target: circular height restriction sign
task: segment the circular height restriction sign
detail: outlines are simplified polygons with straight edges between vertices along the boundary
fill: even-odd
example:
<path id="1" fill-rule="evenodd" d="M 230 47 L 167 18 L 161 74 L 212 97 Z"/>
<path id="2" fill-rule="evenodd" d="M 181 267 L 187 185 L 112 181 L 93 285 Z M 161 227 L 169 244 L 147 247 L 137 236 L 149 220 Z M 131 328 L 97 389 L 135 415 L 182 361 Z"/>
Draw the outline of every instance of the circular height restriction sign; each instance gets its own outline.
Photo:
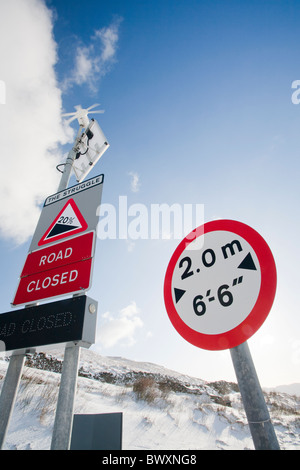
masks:
<path id="1" fill-rule="evenodd" d="M 166 309 L 172 324 L 180 335 L 189 342 L 198 347 L 210 350 L 219 350 L 232 348 L 244 342 L 258 330 L 268 315 L 274 300 L 276 289 L 276 268 L 273 256 L 269 247 L 262 237 L 252 228 L 240 222 L 229 220 L 217 220 L 205 224 L 194 230 L 182 240 L 171 257 L 166 273 L 164 287 L 164 297 Z"/>

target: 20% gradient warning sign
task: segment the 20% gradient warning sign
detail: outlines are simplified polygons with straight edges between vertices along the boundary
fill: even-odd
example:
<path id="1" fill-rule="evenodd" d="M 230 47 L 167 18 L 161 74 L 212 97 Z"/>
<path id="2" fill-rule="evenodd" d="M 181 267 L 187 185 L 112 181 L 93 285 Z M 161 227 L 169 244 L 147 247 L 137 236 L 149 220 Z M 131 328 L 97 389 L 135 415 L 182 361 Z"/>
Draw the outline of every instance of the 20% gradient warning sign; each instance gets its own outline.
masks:
<path id="1" fill-rule="evenodd" d="M 272 253 L 264 239 L 252 228 L 240 222 L 229 220 L 218 220 L 207 223 L 196 229 L 181 241 L 170 260 L 166 273 L 164 287 L 164 296 L 167 312 L 174 327 L 183 338 L 196 346 L 210 350 L 218 350 L 232 348 L 244 342 L 256 332 L 265 320 L 272 306 L 276 289 L 276 268 Z"/>

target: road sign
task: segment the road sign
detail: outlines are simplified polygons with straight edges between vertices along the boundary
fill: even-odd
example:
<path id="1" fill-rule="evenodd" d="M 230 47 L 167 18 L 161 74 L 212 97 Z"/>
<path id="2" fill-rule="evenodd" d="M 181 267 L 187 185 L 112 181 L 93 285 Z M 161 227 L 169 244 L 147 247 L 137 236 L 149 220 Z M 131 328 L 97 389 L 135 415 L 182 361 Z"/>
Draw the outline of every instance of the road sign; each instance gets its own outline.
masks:
<path id="1" fill-rule="evenodd" d="M 95 236 L 99 215 L 99 208 L 101 200 L 103 180 L 103 174 L 50 196 L 46 200 L 38 224 L 34 233 L 26 260 L 12 305 L 26 304 L 67 294 L 81 293 L 90 288 L 91 284 L 95 240 Z"/>
<path id="2" fill-rule="evenodd" d="M 88 227 L 86 222 L 79 210 L 74 200 L 75 199 L 70 198 L 63 207 L 50 226 L 42 237 L 38 244 L 40 246 L 63 239 L 72 235 L 72 236 L 85 231 Z"/>
<path id="3" fill-rule="evenodd" d="M 29 253 L 25 262 L 15 296 L 12 305 L 29 304 L 38 301 L 68 294 L 80 293 L 90 288 L 92 277 L 92 263 L 94 254 L 95 236 L 94 232 L 90 232 L 63 242 Z"/>
<path id="4" fill-rule="evenodd" d="M 0 315 L 0 341 L 4 342 L 6 351 L 31 348 L 41 346 L 73 342 L 80 342 L 80 346 L 84 347 L 88 347 L 95 342 L 95 335 L 97 311 L 97 302 L 86 296 L 82 295 L 67 299 L 36 306 L 11 311 Z"/>
<path id="5" fill-rule="evenodd" d="M 102 191 L 104 176 L 100 175 L 73 186 L 50 196 L 46 199 L 35 231 L 29 248 L 29 252 L 37 250 L 42 246 L 46 246 L 59 241 L 71 238 L 79 233 L 84 233 L 88 231 L 96 231 L 99 217 L 99 208 L 101 200 Z"/>
<path id="6" fill-rule="evenodd" d="M 34 274 L 80 261 L 94 257 L 95 232 L 88 232 L 65 241 L 29 253 L 27 257 L 20 277 L 28 276 Z"/>
<path id="7" fill-rule="evenodd" d="M 92 266 L 93 258 L 70 264 L 20 278 L 19 283 L 15 297 L 12 303 L 13 305 L 28 304 L 47 299 L 68 294 L 82 293 L 84 291 L 88 290 L 91 284 Z"/>
<path id="8" fill-rule="evenodd" d="M 253 229 L 242 223 L 229 220 L 218 220 L 207 223 L 190 233 L 178 246 L 170 260 L 166 273 L 164 287 L 164 299 L 168 315 L 173 325 L 180 335 L 191 343 L 204 349 L 217 350 L 232 348 L 244 342 L 258 330 L 268 315 L 274 300 L 276 288 L 276 268 L 272 253 L 264 239 Z"/>

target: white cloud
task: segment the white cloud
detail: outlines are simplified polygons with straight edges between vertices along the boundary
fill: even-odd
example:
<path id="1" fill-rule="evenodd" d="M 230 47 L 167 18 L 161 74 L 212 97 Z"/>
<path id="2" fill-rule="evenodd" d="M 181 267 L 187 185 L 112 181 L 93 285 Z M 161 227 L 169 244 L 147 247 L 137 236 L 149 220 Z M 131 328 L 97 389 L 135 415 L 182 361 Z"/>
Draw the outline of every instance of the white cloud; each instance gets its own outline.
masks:
<path id="1" fill-rule="evenodd" d="M 129 176 L 131 177 L 130 185 L 132 193 L 133 192 L 138 192 L 140 188 L 140 179 L 139 175 L 135 172 L 129 172 Z"/>
<path id="2" fill-rule="evenodd" d="M 87 48 L 78 48 L 77 52 L 75 68 L 74 75 L 74 82 L 80 85 L 90 80 L 91 75 L 93 71 L 93 62 L 89 56 L 89 49 Z"/>
<path id="3" fill-rule="evenodd" d="M 128 346 L 135 344 L 135 332 L 144 325 L 139 315 L 141 310 L 137 307 L 136 302 L 132 301 L 128 306 L 119 311 L 118 315 L 116 316 L 109 312 L 103 313 L 102 318 L 104 321 L 100 328 L 100 332 L 97 340 L 101 345 L 102 347 L 107 348 L 111 347 L 121 341 Z"/>
<path id="4" fill-rule="evenodd" d="M 101 58 L 102 62 L 107 62 L 113 60 L 116 52 L 117 44 L 119 36 L 119 31 L 120 19 L 117 20 L 108 27 L 100 29 L 95 32 L 95 37 L 100 38 L 102 43 L 102 47 Z"/>
<path id="5" fill-rule="evenodd" d="M 119 36 L 119 28 L 121 21 L 120 19 L 116 20 L 109 26 L 95 31 L 94 35 L 90 39 L 90 43 L 87 45 L 79 45 L 76 50 L 75 65 L 69 77 L 66 78 L 63 83 L 63 89 L 65 90 L 74 85 L 80 85 L 87 84 L 92 91 L 96 91 L 99 80 L 102 77 L 109 71 L 111 65 L 115 60 L 116 53 Z"/>
<path id="6" fill-rule="evenodd" d="M 1 155 L 0 159 L 2 180 L 0 187 L 0 235 L 21 244 L 32 234 L 40 212 L 39 204 L 50 194 L 57 190 L 60 175 L 54 167 L 62 161 L 61 145 L 71 141 L 74 133 L 61 122 L 62 101 L 61 92 L 57 85 L 54 67 L 57 61 L 56 46 L 52 33 L 52 16 L 42 0 L 11 0 L 7 2 L 1 2 L 0 29 L 0 79 L 4 81 L 6 90 L 5 104 L 0 106 L 0 125 L 1 129 L 0 140 Z"/>
<path id="7" fill-rule="evenodd" d="M 53 36 L 53 16 L 43 0 L 11 0 L 7 2 L 1 2 L 0 29 L 0 79 L 2 86 L 0 109 L 0 124 L 1 128 L 0 141 L 1 154 L 0 159 L 2 181 L 0 188 L 0 236 L 16 243 L 23 243 L 32 235 L 39 217 L 41 203 L 50 194 L 56 192 L 61 174 L 54 168 L 64 160 L 66 155 L 62 155 L 62 144 L 73 143 L 74 131 L 61 120 L 62 106 L 62 85 L 58 83 L 55 71 L 57 60 L 57 45 Z M 108 71 L 115 57 L 120 19 L 106 28 L 99 29 L 91 39 L 91 43 L 77 48 L 74 72 L 65 85 L 87 85 L 94 90 L 98 79 Z M 5 88 L 5 101 L 2 97 Z"/>

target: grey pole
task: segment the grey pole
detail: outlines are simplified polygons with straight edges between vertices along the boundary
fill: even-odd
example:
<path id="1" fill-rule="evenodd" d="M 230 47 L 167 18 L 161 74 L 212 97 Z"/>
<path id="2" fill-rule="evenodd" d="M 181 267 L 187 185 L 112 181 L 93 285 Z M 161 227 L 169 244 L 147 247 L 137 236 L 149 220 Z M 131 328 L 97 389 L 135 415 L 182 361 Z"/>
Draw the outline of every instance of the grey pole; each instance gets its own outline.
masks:
<path id="1" fill-rule="evenodd" d="M 0 399 L 0 449 L 2 450 L 4 445 L 7 432 L 9 424 L 12 414 L 14 406 L 21 377 L 23 367 L 25 359 L 25 353 L 15 354 L 11 356 L 8 368 L 2 388 Z"/>
<path id="2" fill-rule="evenodd" d="M 73 346 L 67 347 L 65 349 L 64 359 L 60 386 L 55 419 L 52 437 L 51 450 L 68 450 L 70 445 L 72 429 L 73 418 L 74 400 L 75 396 L 78 372 L 78 367 L 80 352 L 80 347 L 74 344 Z"/>
<path id="3" fill-rule="evenodd" d="M 75 143 L 73 147 L 69 153 L 64 164 L 64 170 L 62 173 L 61 179 L 58 188 L 57 192 L 58 192 L 67 188 L 69 181 L 73 164 L 76 154 L 75 150 L 79 140 L 81 132 L 82 132 L 83 128 L 84 127 L 80 125 L 80 126 L 76 139 Z"/>
<path id="4" fill-rule="evenodd" d="M 80 351 L 80 347 L 75 344 L 71 345 L 67 345 L 65 349 L 61 380 L 55 418 L 51 444 L 51 450 L 69 450 L 72 430 L 74 404 L 76 389 Z M 76 154 L 75 149 L 82 129 L 81 125 L 77 135 L 77 136 L 75 145 L 69 153 L 66 161 L 65 166 L 58 189 L 58 192 L 67 188 L 71 173 L 73 162 Z"/>
<path id="5" fill-rule="evenodd" d="M 230 349 L 232 359 L 239 387 L 244 407 L 247 417 L 254 445 L 256 450 L 280 450 L 278 442 L 264 398 L 247 342 L 245 342 L 234 348 Z"/>

